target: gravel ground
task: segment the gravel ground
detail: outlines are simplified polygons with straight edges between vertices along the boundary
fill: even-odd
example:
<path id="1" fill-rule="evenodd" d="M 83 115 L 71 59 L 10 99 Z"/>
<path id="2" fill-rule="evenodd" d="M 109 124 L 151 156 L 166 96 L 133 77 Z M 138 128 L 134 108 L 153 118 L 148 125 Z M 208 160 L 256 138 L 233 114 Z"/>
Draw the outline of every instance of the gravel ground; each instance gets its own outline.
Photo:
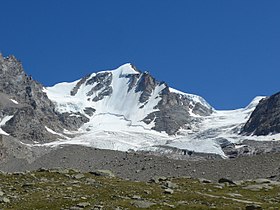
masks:
<path id="1" fill-rule="evenodd" d="M 235 180 L 240 180 L 260 178 L 272 178 L 276 180 L 280 180 L 280 154 L 270 154 L 258 155 L 247 157 L 241 157 L 234 159 L 222 160 L 218 159 L 210 160 L 193 161 L 187 160 L 176 160 L 163 157 L 133 153 L 129 153 L 107 150 L 103 150 L 87 147 L 73 145 L 69 145 L 53 149 L 48 154 L 44 148 L 40 148 L 35 152 L 36 156 L 40 153 L 43 154 L 36 159 L 32 158 L 28 161 L 14 155 L 7 158 L 0 163 L 0 170 L 9 172 L 30 170 L 34 170 L 40 168 L 71 168 L 83 171 L 91 171 L 97 169 L 106 169 L 110 170 L 116 175 L 125 179 L 146 181 L 155 176 L 162 176 L 173 177 L 190 176 L 194 178 L 203 178 L 215 181 L 223 177 Z"/>

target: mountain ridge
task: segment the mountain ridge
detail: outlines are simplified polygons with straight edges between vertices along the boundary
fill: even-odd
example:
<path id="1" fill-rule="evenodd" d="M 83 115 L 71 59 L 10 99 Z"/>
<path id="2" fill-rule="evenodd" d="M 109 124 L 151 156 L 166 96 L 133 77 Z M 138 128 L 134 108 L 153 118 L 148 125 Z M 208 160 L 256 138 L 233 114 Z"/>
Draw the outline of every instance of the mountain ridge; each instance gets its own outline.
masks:
<path id="1" fill-rule="evenodd" d="M 143 151 L 148 151 L 165 154 L 176 151 L 176 155 L 200 153 L 208 153 L 217 154 L 223 157 L 244 155 L 247 150 L 247 154 L 253 154 L 256 150 L 254 144 L 248 143 L 254 141 L 271 141 L 278 138 L 278 131 L 272 129 L 264 136 L 253 135 L 251 130 L 245 132 L 244 130 L 254 117 L 256 110 L 260 110 L 258 115 L 265 118 L 266 114 L 261 114 L 264 101 L 270 101 L 270 96 L 264 99 L 256 98 L 246 107 L 241 109 L 223 111 L 213 109 L 201 96 L 185 93 L 169 87 L 167 83 L 158 81 L 148 72 L 142 72 L 130 63 L 125 64 L 114 70 L 106 70 L 90 74 L 76 81 L 59 83 L 51 87 L 45 87 L 34 80 L 24 72 L 22 65 L 14 56 L 4 57 L 0 54 L 0 134 L 12 136 L 32 146 L 57 146 L 67 144 L 75 144 L 107 149 L 126 151 L 130 150 Z M 278 106 L 278 98 L 275 102 L 275 110 Z M 272 147 L 264 150 L 271 151 Z M 276 129 L 278 124 L 276 119 Z"/>
<path id="2" fill-rule="evenodd" d="M 42 141 L 40 142 L 48 141 L 56 137 L 43 129 L 43 124 L 50 127 L 55 130 L 62 130 L 67 127 L 61 123 L 58 115 L 54 112 L 55 106 L 42 91 L 43 86 L 25 73 L 22 64 L 13 55 L 5 58 L 0 54 L 0 88 L 2 96 L 0 113 L 1 118 L 5 117 L 6 115 L 13 116 L 3 125 L 1 129 L 15 137 L 28 142 L 31 138 L 34 141 Z M 8 106 L 6 101 L 13 101 L 13 105 Z"/>
<path id="3" fill-rule="evenodd" d="M 178 121 L 179 115 L 173 116 L 177 108 L 186 118 L 192 115 L 200 115 L 204 116 L 211 114 L 213 108 L 201 97 L 189 94 L 179 94 L 174 91 L 170 91 L 169 87 L 166 83 L 157 81 L 148 73 L 139 71 L 131 64 L 124 64 L 115 70 L 103 71 L 91 74 L 83 78 L 72 83 L 61 83 L 46 89 L 45 91 L 50 99 L 56 103 L 58 108 L 57 111 L 62 113 L 67 112 L 80 112 L 84 114 L 84 108 L 89 107 L 93 108 L 98 113 L 113 113 L 117 115 L 122 115 L 133 122 L 144 126 L 148 125 L 157 118 L 161 118 L 161 121 L 165 122 L 167 126 L 161 124 L 155 120 L 155 126 L 150 128 L 159 131 L 165 131 L 170 135 L 175 134 L 182 125 L 187 123 Z M 165 112 L 164 119 L 160 112 Z M 78 108 L 77 104 L 81 104 L 82 107 Z M 170 122 L 166 117 L 171 118 Z M 145 124 L 141 123 L 142 120 Z M 171 121 L 174 121 L 173 125 Z"/>

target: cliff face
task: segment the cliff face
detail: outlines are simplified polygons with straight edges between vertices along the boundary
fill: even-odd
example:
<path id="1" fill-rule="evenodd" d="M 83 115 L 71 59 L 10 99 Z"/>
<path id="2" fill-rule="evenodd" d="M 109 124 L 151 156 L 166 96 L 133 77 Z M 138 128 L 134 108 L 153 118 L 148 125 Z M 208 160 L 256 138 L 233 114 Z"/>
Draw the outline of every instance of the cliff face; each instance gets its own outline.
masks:
<path id="1" fill-rule="evenodd" d="M 259 135 L 264 135 L 280 133 L 280 92 L 277 93 L 271 96 L 261 100 L 245 125 L 242 130 L 241 133 L 247 135 L 252 135 L 250 134 L 261 136 Z"/>
<path id="2" fill-rule="evenodd" d="M 21 63 L 13 56 L 11 56 L 4 58 L 1 54 L 0 56 L 0 119 L 9 119 L 1 126 L 4 131 L 12 136 L 22 140 L 29 140 L 35 142 L 45 142 L 53 140 L 58 137 L 55 132 L 61 132 L 65 129 L 74 127 L 62 122 L 63 116 L 55 112 L 55 105 L 51 102 L 43 91 L 43 86 L 25 73 Z M 51 129 L 53 132 L 49 132 L 47 128 Z"/>

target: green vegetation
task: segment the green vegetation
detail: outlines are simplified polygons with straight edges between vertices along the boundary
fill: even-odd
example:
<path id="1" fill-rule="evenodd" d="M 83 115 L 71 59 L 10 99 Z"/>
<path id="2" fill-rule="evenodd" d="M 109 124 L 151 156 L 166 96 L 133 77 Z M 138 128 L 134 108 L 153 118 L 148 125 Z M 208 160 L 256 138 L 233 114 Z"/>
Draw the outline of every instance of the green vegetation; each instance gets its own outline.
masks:
<path id="1" fill-rule="evenodd" d="M 105 174 L 82 173 L 72 170 L 41 170 L 36 172 L 5 174 L 0 174 L 0 209 L 30 210 L 37 209 L 74 209 L 138 209 L 142 208 L 153 209 L 224 209 L 276 209 L 280 208 L 280 183 L 267 180 L 239 182 L 234 185 L 213 183 L 202 183 L 207 181 L 188 178 L 168 179 L 170 178 L 157 178 L 153 181 L 148 183 L 144 182 L 137 182 L 111 177 Z"/>

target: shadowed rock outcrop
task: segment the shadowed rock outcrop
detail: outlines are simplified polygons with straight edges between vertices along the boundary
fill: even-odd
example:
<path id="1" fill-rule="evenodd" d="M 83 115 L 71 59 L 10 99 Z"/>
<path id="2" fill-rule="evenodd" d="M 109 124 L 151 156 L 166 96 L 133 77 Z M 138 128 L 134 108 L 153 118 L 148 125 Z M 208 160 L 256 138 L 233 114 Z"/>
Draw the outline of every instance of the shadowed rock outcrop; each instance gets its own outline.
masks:
<path id="1" fill-rule="evenodd" d="M 277 93 L 260 101 L 256 108 L 251 115 L 249 120 L 247 122 L 243 128 L 241 133 L 247 135 L 251 135 L 251 134 L 259 136 L 262 135 L 266 135 L 271 134 L 280 133 L 280 92 Z"/>

